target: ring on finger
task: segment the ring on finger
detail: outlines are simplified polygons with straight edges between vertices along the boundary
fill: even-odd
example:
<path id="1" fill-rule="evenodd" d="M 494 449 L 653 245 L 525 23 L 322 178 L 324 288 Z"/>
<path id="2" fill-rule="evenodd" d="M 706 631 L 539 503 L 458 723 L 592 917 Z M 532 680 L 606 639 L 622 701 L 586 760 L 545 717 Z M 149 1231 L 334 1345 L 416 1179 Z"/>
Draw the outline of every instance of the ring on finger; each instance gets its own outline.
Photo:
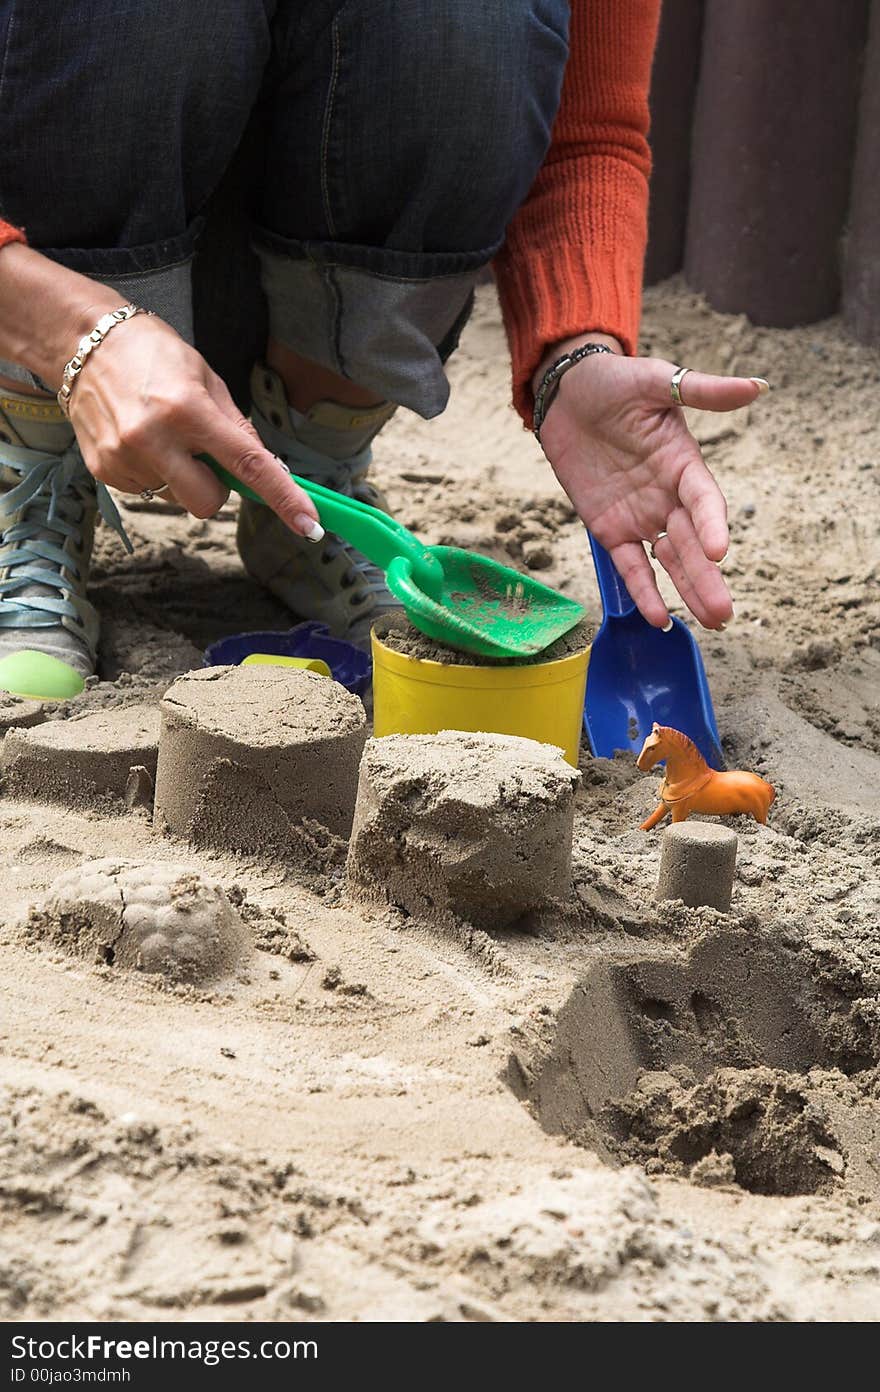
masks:
<path id="1" fill-rule="evenodd" d="M 163 498 L 171 485 L 166 484 L 157 489 L 145 488 L 140 492 L 141 499 L 145 501 L 150 501 L 156 498 Z"/>
<path id="2" fill-rule="evenodd" d="M 684 406 L 682 399 L 680 389 L 683 378 L 692 370 L 687 367 L 679 367 L 673 374 L 670 384 L 670 391 L 673 403 L 678 406 Z"/>
<path id="3" fill-rule="evenodd" d="M 667 538 L 668 534 L 665 530 L 657 533 L 649 545 L 650 554 L 652 559 L 657 560 L 655 548 L 660 541 Z"/>

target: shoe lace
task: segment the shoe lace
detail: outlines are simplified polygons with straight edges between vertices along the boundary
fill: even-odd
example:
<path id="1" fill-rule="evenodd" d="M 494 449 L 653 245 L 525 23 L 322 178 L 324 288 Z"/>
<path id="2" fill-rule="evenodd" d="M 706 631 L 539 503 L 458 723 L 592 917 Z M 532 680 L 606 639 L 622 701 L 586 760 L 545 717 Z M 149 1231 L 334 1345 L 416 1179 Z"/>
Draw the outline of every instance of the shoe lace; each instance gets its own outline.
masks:
<path id="1" fill-rule="evenodd" d="M 133 550 L 117 509 L 105 485 L 90 477 L 75 442 L 61 456 L 6 445 L 0 465 L 18 475 L 20 481 L 0 496 L 0 616 L 0 628 L 41 627 L 56 625 L 62 618 L 79 619 L 76 605 L 70 595 L 70 579 L 65 570 L 82 580 L 74 557 L 63 548 L 70 538 L 79 547 L 87 502 L 93 489 L 101 518 L 119 535 L 129 553 Z M 57 591 L 57 597 L 50 593 L 21 593 L 34 585 Z"/>

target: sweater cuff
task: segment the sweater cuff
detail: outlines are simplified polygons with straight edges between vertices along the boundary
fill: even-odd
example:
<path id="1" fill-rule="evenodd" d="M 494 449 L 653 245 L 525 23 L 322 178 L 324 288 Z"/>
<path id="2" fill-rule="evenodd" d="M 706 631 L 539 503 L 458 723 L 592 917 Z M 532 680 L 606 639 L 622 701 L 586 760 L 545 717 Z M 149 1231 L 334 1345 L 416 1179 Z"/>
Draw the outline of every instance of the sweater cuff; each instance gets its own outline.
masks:
<path id="1" fill-rule="evenodd" d="M 510 226 L 507 241 L 495 261 L 500 300 L 511 351 L 514 406 L 529 427 L 533 408 L 532 376 L 549 347 L 561 340 L 588 331 L 603 332 L 618 339 L 629 356 L 636 352 L 641 305 L 641 288 L 647 232 L 647 183 L 643 176 L 626 163 L 614 158 L 591 158 L 586 178 L 573 177 L 570 168 L 564 184 L 535 192 Z M 600 199 L 593 201 L 592 189 L 601 190 Z"/>
<path id="2" fill-rule="evenodd" d="M 0 219 L 0 248 L 12 242 L 26 243 L 27 239 L 23 231 Z"/>

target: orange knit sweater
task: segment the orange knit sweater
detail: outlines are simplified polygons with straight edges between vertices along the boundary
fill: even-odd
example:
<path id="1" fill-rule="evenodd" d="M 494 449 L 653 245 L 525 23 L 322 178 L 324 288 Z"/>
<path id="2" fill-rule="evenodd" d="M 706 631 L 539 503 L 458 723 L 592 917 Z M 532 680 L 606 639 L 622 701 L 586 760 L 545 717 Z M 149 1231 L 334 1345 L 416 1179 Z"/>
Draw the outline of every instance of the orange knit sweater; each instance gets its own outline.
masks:
<path id="1" fill-rule="evenodd" d="M 24 243 L 26 240 L 24 233 L 19 229 L 4 221 L 0 220 L 0 248 L 10 243 L 15 242 Z"/>
<path id="2" fill-rule="evenodd" d="M 528 425 L 531 421 L 531 377 L 547 349 L 559 340 L 590 330 L 614 335 L 629 354 L 635 353 L 640 313 L 643 264 L 646 239 L 650 155 L 647 141 L 650 74 L 661 0 L 571 0 L 570 54 L 551 147 L 529 195 L 512 222 L 495 268 L 512 358 L 514 404 Z"/>
<path id="3" fill-rule="evenodd" d="M 590 330 L 612 334 L 633 354 L 637 341 L 646 232 L 650 156 L 647 142 L 649 78 L 661 0 L 571 0 L 570 54 L 550 150 L 528 197 L 511 224 L 495 268 L 512 361 L 514 405 L 529 425 L 532 405 L 531 378 L 546 349 L 562 339 Z M 0 246 L 24 238 L 21 232 L 0 220 Z"/>

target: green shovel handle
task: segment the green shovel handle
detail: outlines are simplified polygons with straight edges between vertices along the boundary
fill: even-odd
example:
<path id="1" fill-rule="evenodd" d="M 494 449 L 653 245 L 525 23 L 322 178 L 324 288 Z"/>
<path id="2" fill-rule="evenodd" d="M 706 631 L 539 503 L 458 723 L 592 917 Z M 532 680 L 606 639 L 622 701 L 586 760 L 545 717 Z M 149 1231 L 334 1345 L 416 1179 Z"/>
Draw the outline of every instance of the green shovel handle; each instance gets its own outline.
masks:
<path id="1" fill-rule="evenodd" d="M 431 597 L 438 597 L 444 581 L 443 570 L 437 558 L 410 532 L 399 522 L 377 509 L 287 471 L 291 479 L 310 497 L 317 507 L 321 524 L 326 530 L 334 532 L 361 552 L 374 564 L 387 573 L 393 561 L 399 557 L 408 561 L 416 584 Z M 254 490 L 233 475 L 209 455 L 200 453 L 197 458 L 208 465 L 224 485 L 242 495 L 260 503 L 265 502 Z"/>

